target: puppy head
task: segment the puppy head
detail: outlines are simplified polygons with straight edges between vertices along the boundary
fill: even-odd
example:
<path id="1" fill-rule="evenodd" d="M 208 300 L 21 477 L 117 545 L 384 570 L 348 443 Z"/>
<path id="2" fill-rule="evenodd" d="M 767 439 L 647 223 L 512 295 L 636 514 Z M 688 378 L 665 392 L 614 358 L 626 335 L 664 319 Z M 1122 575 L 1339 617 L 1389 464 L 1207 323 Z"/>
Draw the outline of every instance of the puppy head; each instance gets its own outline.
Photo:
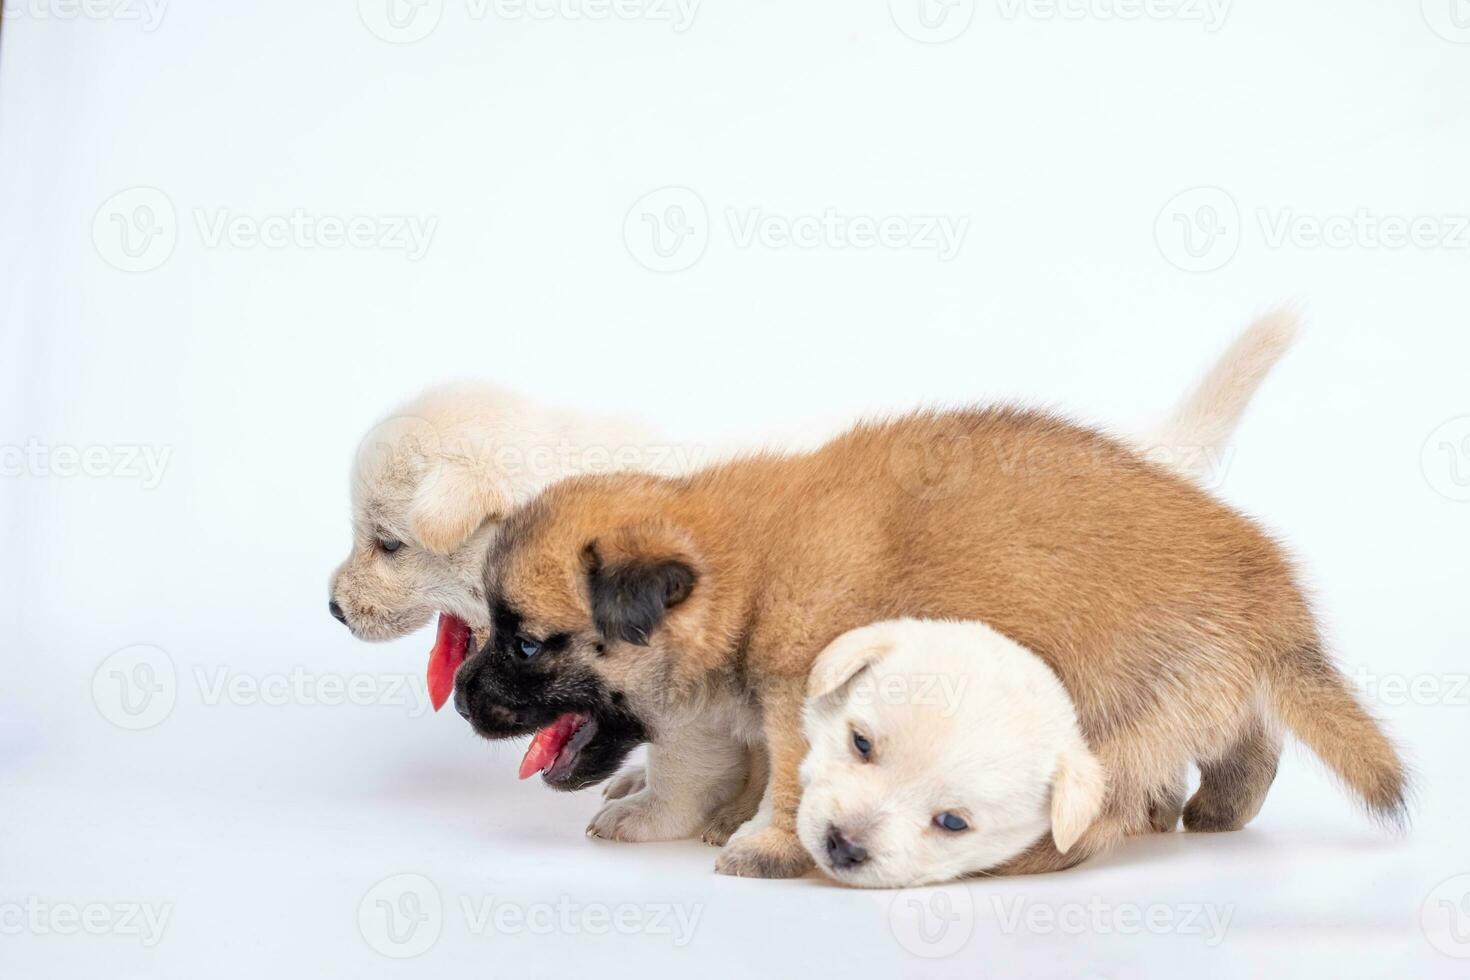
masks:
<path id="1" fill-rule="evenodd" d="M 657 478 L 631 475 L 579 478 L 554 486 L 507 520 L 490 551 L 485 587 L 493 624 L 491 641 L 461 668 L 456 679 L 456 706 L 480 735 L 494 740 L 537 733 L 522 765 L 522 778 L 540 770 L 547 785 L 576 790 L 612 775 L 632 749 L 652 736 L 652 719 L 663 717 L 680 689 L 688 689 L 687 667 L 677 654 L 701 619 L 709 575 L 691 536 L 659 516 L 656 501 L 668 488 Z"/>
<path id="2" fill-rule="evenodd" d="M 1059 850 L 1068 851 L 1099 813 L 1106 788 L 1101 768 L 1079 734 L 1072 702 L 1056 677 L 1037 656 L 980 623 L 898 620 L 869 625 L 840 636 L 816 660 L 811 675 L 805 721 L 810 750 L 802 766 L 803 793 L 798 818 L 799 838 L 824 871 L 846 884 L 870 887 L 902 887 L 943 881 L 1000 866 L 1050 832 Z"/>
<path id="3" fill-rule="evenodd" d="M 330 587 L 332 610 L 360 639 L 387 640 L 421 628 L 437 610 L 481 630 L 489 628 L 480 588 L 485 550 L 494 527 L 515 501 L 527 497 L 539 486 L 525 467 L 512 465 L 522 454 L 506 455 L 505 449 L 517 447 L 536 426 L 537 409 L 529 402 L 491 386 L 460 384 L 431 389 L 373 427 L 361 443 L 353 464 L 351 485 L 353 550 L 333 575 Z"/>

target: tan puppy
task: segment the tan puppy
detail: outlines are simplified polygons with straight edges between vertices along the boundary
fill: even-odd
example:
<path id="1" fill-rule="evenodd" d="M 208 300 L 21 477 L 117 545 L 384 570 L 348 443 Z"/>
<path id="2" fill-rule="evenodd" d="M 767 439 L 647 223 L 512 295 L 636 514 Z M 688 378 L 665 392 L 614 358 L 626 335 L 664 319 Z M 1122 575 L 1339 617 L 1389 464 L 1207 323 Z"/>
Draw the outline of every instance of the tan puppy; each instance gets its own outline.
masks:
<path id="1" fill-rule="evenodd" d="M 526 761 L 556 788 L 577 788 L 607 777 L 638 742 L 675 740 L 690 718 L 715 719 L 770 753 L 770 824 L 731 841 L 716 865 L 724 873 L 770 877 L 797 875 L 811 865 L 795 834 L 807 675 L 817 654 L 840 633 L 876 620 L 907 616 L 984 620 L 1041 655 L 1073 694 L 1084 733 L 1107 769 L 1137 781 L 1116 786 L 1101 817 L 1066 855 L 1040 844 L 1015 870 L 1065 868 L 1125 834 L 1147 828 L 1152 801 L 1193 761 L 1202 769 L 1202 785 L 1185 812 L 1186 825 L 1198 829 L 1238 828 L 1255 813 L 1274 772 L 1278 745 L 1262 706 L 1274 701 L 1288 724 L 1376 811 L 1391 816 L 1402 808 L 1403 774 L 1396 755 L 1324 655 L 1313 617 L 1279 548 L 1249 520 L 1115 440 L 1044 413 L 999 409 L 925 413 L 858 427 L 811 454 L 735 460 L 677 480 L 630 474 L 575 478 L 554 485 L 508 518 L 491 549 L 485 585 L 494 625 L 492 642 L 458 672 L 456 704 L 480 733 L 491 738 L 537 733 Z"/>
<path id="2" fill-rule="evenodd" d="M 351 473 L 353 547 L 331 579 L 330 612 L 364 640 L 390 640 L 420 629 L 437 613 L 440 625 L 429 658 L 430 694 L 437 708 L 449 693 L 453 671 L 491 627 L 481 587 L 487 547 L 505 513 L 554 480 L 579 473 L 631 468 L 670 475 L 688 471 L 732 451 L 734 447 L 675 442 L 628 422 L 551 409 L 531 399 L 488 383 L 470 382 L 435 387 L 405 404 L 373 427 L 361 442 Z M 1156 459 L 1208 482 L 1223 473 L 1229 436 L 1260 383 L 1290 345 L 1294 327 L 1288 315 L 1263 316 L 1240 335 L 1164 425 L 1138 441 Z M 627 821 L 628 808 L 611 808 L 594 821 L 593 831 L 610 837 L 659 832 L 687 836 L 692 823 L 707 816 L 711 773 L 744 754 L 725 731 L 714 730 L 704 744 L 687 737 L 686 751 L 657 753 L 666 761 L 663 785 L 689 788 L 665 794 L 675 812 L 655 821 Z M 615 800 L 645 787 L 642 767 L 633 767 L 607 785 L 606 796 Z M 712 823 L 710 840 L 720 841 L 750 814 L 737 812 Z M 788 446 L 815 445 L 815 434 L 836 429 L 808 425 L 780 442 Z"/>

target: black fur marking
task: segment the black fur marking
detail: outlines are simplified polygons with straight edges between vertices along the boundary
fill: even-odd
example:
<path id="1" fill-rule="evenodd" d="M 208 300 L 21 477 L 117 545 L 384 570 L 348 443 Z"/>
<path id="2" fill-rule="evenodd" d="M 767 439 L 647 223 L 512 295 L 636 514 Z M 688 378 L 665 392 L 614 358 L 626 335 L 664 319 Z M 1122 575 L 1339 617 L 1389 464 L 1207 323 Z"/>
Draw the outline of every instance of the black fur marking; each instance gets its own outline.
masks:
<path id="1" fill-rule="evenodd" d="M 600 633 L 610 640 L 618 640 L 647 647 L 653 632 L 663 620 L 667 612 L 685 600 L 693 590 L 697 577 L 693 567 L 676 559 L 631 563 L 608 568 L 602 565 L 594 549 L 589 546 L 588 581 L 593 620 Z"/>

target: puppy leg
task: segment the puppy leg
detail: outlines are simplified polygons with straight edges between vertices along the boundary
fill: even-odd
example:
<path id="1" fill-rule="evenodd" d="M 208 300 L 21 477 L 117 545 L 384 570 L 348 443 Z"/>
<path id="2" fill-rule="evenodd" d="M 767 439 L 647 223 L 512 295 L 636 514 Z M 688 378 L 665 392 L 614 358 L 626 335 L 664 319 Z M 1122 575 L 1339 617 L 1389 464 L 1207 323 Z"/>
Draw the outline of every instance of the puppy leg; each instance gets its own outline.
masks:
<path id="1" fill-rule="evenodd" d="M 744 747 L 724 734 L 696 727 L 683 729 L 672 739 L 649 745 L 645 788 L 619 799 L 608 800 L 593 818 L 587 829 L 589 836 L 632 842 L 672 840 L 697 836 L 704 828 L 712 808 L 738 795 L 746 774 Z"/>
<path id="2" fill-rule="evenodd" d="M 770 824 L 762 829 L 740 835 L 726 846 L 716 864 L 716 873 L 759 878 L 798 878 L 815 865 L 802 846 L 796 834 L 796 818 L 800 797 L 799 767 L 807 749 L 801 718 L 805 689 L 805 678 L 780 680 L 763 697 L 764 726 L 771 771 L 769 780 Z"/>
<path id="3" fill-rule="evenodd" d="M 1149 796 L 1148 815 L 1149 824 L 1154 831 L 1164 833 L 1172 832 L 1178 824 L 1183 808 L 1187 789 L 1185 772 L 1181 770 L 1169 781 L 1159 786 L 1154 787 Z"/>
<path id="4" fill-rule="evenodd" d="M 1258 714 L 1248 722 L 1237 741 L 1217 759 L 1200 762 L 1201 784 L 1183 810 L 1183 824 L 1189 831 L 1206 832 L 1232 831 L 1241 829 L 1258 813 L 1275 775 L 1281 750 L 1280 735 Z"/>
<path id="5" fill-rule="evenodd" d="M 647 786 L 646 767 L 642 765 L 632 765 L 624 768 L 607 783 L 603 790 L 603 799 L 608 800 L 614 800 L 623 798 L 643 790 Z"/>
<path id="6" fill-rule="evenodd" d="M 714 811 L 702 836 L 703 841 L 714 846 L 724 846 L 734 833 L 744 825 L 753 820 L 759 809 L 769 779 L 769 764 L 763 748 L 751 745 L 747 750 L 748 774 L 744 786 L 738 795 Z"/>

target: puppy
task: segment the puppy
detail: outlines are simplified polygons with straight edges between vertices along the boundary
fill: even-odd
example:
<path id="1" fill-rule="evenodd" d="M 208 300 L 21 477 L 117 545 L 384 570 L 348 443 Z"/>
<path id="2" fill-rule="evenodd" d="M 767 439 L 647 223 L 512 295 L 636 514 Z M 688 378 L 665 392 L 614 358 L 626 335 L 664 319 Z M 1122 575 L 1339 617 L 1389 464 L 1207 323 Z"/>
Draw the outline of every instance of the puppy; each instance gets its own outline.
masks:
<path id="1" fill-rule="evenodd" d="M 821 869 L 846 884 L 871 887 L 904 887 L 947 880 L 1004 866 L 1049 833 L 1058 852 L 1066 854 L 1102 810 L 1106 791 L 1105 773 L 1081 735 L 1072 701 L 1058 679 L 1038 656 L 981 623 L 908 619 L 881 622 L 842 634 L 817 657 L 810 677 L 804 724 L 809 751 L 800 769 L 802 793 L 797 822 L 799 839 Z"/>
<path id="2" fill-rule="evenodd" d="M 504 515 L 546 485 L 565 476 L 620 467 L 676 475 L 735 448 L 678 444 L 634 423 L 550 409 L 525 396 L 486 383 L 461 383 L 437 387 L 406 403 L 373 427 L 361 442 L 351 473 L 353 548 L 330 580 L 329 611 L 361 640 L 391 640 L 418 630 L 437 614 L 439 627 L 427 664 L 431 699 L 440 708 L 450 692 L 453 674 L 470 649 L 481 644 L 491 625 L 481 586 L 487 547 Z M 1137 441 L 1153 458 L 1204 480 L 1218 469 L 1230 436 L 1258 386 L 1294 340 L 1294 322 L 1288 314 L 1264 316 L 1246 329 L 1164 424 Z M 707 745 L 690 747 L 698 754 L 669 769 L 664 784 L 686 786 L 696 795 L 707 790 L 711 771 L 733 756 L 728 732 L 715 731 Z M 608 785 L 605 795 L 613 800 L 645 787 L 643 768 L 632 767 Z M 616 837 L 639 830 L 611 810 L 594 824 L 594 832 Z M 708 836 L 717 843 L 750 814 L 737 811 L 713 822 Z M 793 431 L 785 446 L 815 445 L 820 425 Z M 683 817 L 662 823 L 684 828 L 692 818 Z M 692 779 L 683 777 L 682 766 L 695 769 Z M 704 808 L 703 798 L 688 806 Z"/>
<path id="3" fill-rule="evenodd" d="M 799 839 L 821 869 L 845 884 L 868 887 L 910 887 L 979 873 L 1000 874 L 1048 868 L 1029 856 L 1040 851 L 1066 855 L 1105 808 L 1124 809 L 1129 803 L 1108 796 L 1147 781 L 1148 760 L 1113 752 L 1113 773 L 1106 772 L 1082 736 L 1071 697 L 1037 655 L 982 623 L 908 619 L 880 622 L 845 633 L 820 653 L 813 666 L 804 718 L 809 751 L 800 769 L 802 792 L 797 821 Z M 1278 717 L 1308 728 L 1317 745 L 1342 736 L 1340 707 L 1309 696 L 1298 703 L 1294 683 L 1262 685 L 1270 728 Z M 1254 812 L 1241 810 L 1224 822 L 1201 801 L 1185 819 L 1196 830 L 1234 829 Z M 1178 808 L 1150 813 L 1151 830 L 1172 831 Z M 1352 755 L 1355 744 L 1337 744 L 1328 762 Z M 1253 759 L 1266 782 L 1275 759 Z"/>
<path id="4" fill-rule="evenodd" d="M 1107 769 L 1138 781 L 1115 789 L 1105 810 L 1066 856 L 1052 846 L 1028 853 L 1023 871 L 1067 867 L 1120 836 L 1148 827 L 1151 798 L 1177 785 L 1187 763 L 1200 764 L 1203 783 L 1185 811 L 1185 824 L 1199 830 L 1238 827 L 1255 814 L 1274 771 L 1279 746 L 1263 710 L 1269 689 L 1286 722 L 1381 815 L 1400 813 L 1404 776 L 1396 754 L 1332 667 L 1286 556 L 1252 522 L 1115 439 L 1042 412 L 996 409 L 924 413 L 859 426 L 812 453 L 737 459 L 676 480 L 630 473 L 576 478 L 556 483 L 506 519 L 490 551 L 485 584 L 493 622 L 492 640 L 457 673 L 456 705 L 481 735 L 495 739 L 537 733 L 527 758 L 553 787 L 573 789 L 605 779 L 640 741 L 672 746 L 697 722 L 717 725 L 769 753 L 769 821 L 731 840 L 716 865 L 722 873 L 764 877 L 797 876 L 812 864 L 795 835 L 799 765 L 806 752 L 801 720 L 808 673 L 817 654 L 838 635 L 872 621 L 907 616 L 983 620 L 1038 653 L 1073 694 L 1082 729 Z M 651 773 L 646 790 L 625 800 L 639 836 L 670 832 Z"/>

